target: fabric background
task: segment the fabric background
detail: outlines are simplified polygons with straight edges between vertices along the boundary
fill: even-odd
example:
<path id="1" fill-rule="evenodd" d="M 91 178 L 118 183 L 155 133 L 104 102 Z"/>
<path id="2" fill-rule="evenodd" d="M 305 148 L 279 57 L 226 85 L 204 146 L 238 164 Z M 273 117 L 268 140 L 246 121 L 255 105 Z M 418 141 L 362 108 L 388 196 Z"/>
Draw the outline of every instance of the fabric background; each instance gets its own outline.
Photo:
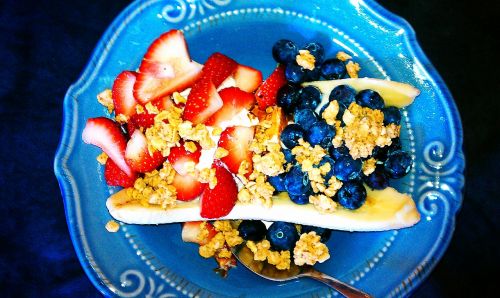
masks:
<path id="1" fill-rule="evenodd" d="M 62 115 L 62 100 L 69 85 L 78 78 L 98 40 L 112 20 L 130 2 L 123 0 L 108 1 L 60 0 L 20 1 L 1 0 L 0 5 L 0 137 L 0 221 L 0 292 L 2 297 L 97 297 L 101 296 L 86 277 L 75 255 L 66 224 L 62 199 L 52 168 L 53 159 L 60 135 Z M 499 101 L 498 51 L 495 47 L 499 34 L 492 29 L 498 26 L 493 2 L 477 2 L 473 5 L 462 1 L 380 0 L 381 4 L 405 18 L 414 27 L 423 48 L 453 93 L 463 120 L 467 169 L 463 209 L 458 214 L 456 231 L 448 250 L 431 275 L 414 293 L 414 297 L 493 297 L 498 286 L 493 279 L 499 264 L 499 200 L 500 148 L 498 126 Z"/>

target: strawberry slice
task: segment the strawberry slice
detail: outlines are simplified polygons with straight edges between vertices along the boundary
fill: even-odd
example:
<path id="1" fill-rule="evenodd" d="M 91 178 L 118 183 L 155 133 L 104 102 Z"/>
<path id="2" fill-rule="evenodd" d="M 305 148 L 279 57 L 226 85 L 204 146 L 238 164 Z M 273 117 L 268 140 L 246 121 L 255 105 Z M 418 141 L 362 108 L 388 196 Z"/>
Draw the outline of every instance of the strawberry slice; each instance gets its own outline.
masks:
<path id="1" fill-rule="evenodd" d="M 129 176 L 119 168 L 116 164 L 112 159 L 108 158 L 106 162 L 105 167 L 104 173 L 105 179 L 108 185 L 113 186 L 132 187 L 138 175 L 134 173 L 133 176 Z"/>
<path id="2" fill-rule="evenodd" d="M 116 115 L 121 114 L 128 116 L 134 115 L 136 111 L 135 107 L 137 103 L 134 97 L 133 93 L 134 85 L 136 81 L 136 73 L 131 71 L 122 71 L 116 78 L 113 84 L 112 89 L 112 97 L 115 108 Z"/>
<path id="3" fill-rule="evenodd" d="M 241 163 L 244 159 L 248 162 L 251 167 L 252 163 L 252 153 L 249 148 L 254 136 L 254 127 L 234 126 L 236 127 L 229 127 L 224 130 L 221 135 L 217 146 L 224 148 L 228 151 L 228 155 L 220 159 L 226 164 L 226 165 L 231 172 L 237 174 Z M 250 168 L 249 173 L 253 170 Z"/>
<path id="4" fill-rule="evenodd" d="M 129 176 L 134 177 L 134 172 L 131 168 L 125 161 L 125 152 L 127 144 L 126 138 L 123 134 L 119 124 L 110 119 L 102 117 L 88 119 L 82 133 L 82 138 L 85 143 L 94 145 L 101 148 L 116 164 L 119 168 Z"/>
<path id="5" fill-rule="evenodd" d="M 148 49 L 140 65 L 137 80 L 134 86 L 134 96 L 140 103 L 145 103 L 163 96 L 169 95 L 175 91 L 180 91 L 185 89 L 193 84 L 199 76 L 202 67 L 203 66 L 191 60 L 183 33 L 178 30 L 172 30 L 162 35 L 153 42 Z"/>
<path id="6" fill-rule="evenodd" d="M 193 162 L 197 164 L 201 155 L 201 146 L 197 143 L 195 143 L 197 149 L 195 152 L 191 152 L 185 149 L 181 141 L 181 145 L 177 147 L 171 148 L 168 158 L 169 162 L 176 171 L 178 173 L 181 175 L 187 175 L 187 171 L 184 168 L 186 162 Z"/>
<path id="7" fill-rule="evenodd" d="M 220 90 L 219 95 L 223 102 L 223 106 L 204 123 L 207 125 L 219 125 L 221 122 L 230 120 L 236 115 L 243 109 L 250 110 L 255 102 L 255 96 L 251 93 L 243 91 L 236 87 L 230 87 Z"/>
<path id="8" fill-rule="evenodd" d="M 242 90 L 248 92 L 254 92 L 262 83 L 263 77 L 261 71 L 248 66 L 242 65 L 238 65 L 235 72 L 233 76 L 235 80 L 235 85 Z"/>
<path id="9" fill-rule="evenodd" d="M 200 215 L 204 218 L 219 218 L 229 214 L 235 204 L 237 199 L 238 189 L 235 181 L 232 175 L 223 165 L 220 161 L 215 160 L 214 165 L 216 172 L 217 183 L 213 189 L 207 187 L 203 192 L 200 199 L 201 206 Z"/>
<path id="10" fill-rule="evenodd" d="M 208 222 L 205 223 L 205 227 L 209 233 L 205 239 L 199 239 L 198 236 L 200 234 L 201 230 L 202 221 L 194 221 L 192 222 L 187 222 L 183 223 L 181 235 L 183 241 L 186 242 L 196 243 L 200 245 L 204 245 L 210 241 L 217 233 L 217 232 L 212 224 Z"/>
<path id="11" fill-rule="evenodd" d="M 202 193 L 205 188 L 206 184 L 200 182 L 195 178 L 188 174 L 187 170 L 185 168 L 186 162 L 193 162 L 197 164 L 201 155 L 201 147 L 196 143 L 197 150 L 194 152 L 187 151 L 182 144 L 178 147 L 171 148 L 168 160 L 177 173 L 174 177 L 172 184 L 177 189 L 177 199 L 181 201 L 187 201 L 195 199 Z"/>
<path id="12" fill-rule="evenodd" d="M 202 194 L 206 187 L 206 183 L 201 183 L 195 178 L 189 175 L 183 176 L 177 173 L 175 174 L 172 184 L 176 189 L 177 193 L 177 200 L 182 201 L 189 201 L 193 200 L 197 198 Z"/>
<path id="13" fill-rule="evenodd" d="M 208 58 L 203 67 L 201 77 L 207 79 L 211 79 L 216 88 L 228 77 L 232 75 L 236 70 L 238 66 L 238 63 L 232 59 L 220 53 L 214 53 Z"/>
<path id="14" fill-rule="evenodd" d="M 285 71 L 285 65 L 279 65 L 271 74 L 260 86 L 255 93 L 257 100 L 258 107 L 262 110 L 264 110 L 269 106 L 275 105 L 277 100 L 276 96 L 279 89 L 286 84 Z"/>
<path id="15" fill-rule="evenodd" d="M 146 129 L 154 125 L 154 119 L 157 114 L 150 114 L 145 107 L 144 109 L 144 113 L 137 113 L 131 116 L 129 121 L 127 125 L 134 129 L 128 131 L 133 132 L 137 128 L 142 128 Z M 174 106 L 174 102 L 168 97 L 164 97 L 151 101 L 151 104 L 156 107 L 160 111 L 165 110 L 173 106 Z M 166 122 L 168 120 L 163 120 Z"/>
<path id="16" fill-rule="evenodd" d="M 135 128 L 140 128 L 138 127 L 144 128 L 148 128 L 154 125 L 154 119 L 156 115 L 157 114 L 150 114 L 146 112 L 147 113 L 135 114 L 131 116 L 129 121 L 133 126 Z"/>
<path id="17" fill-rule="evenodd" d="M 156 151 L 151 155 L 148 150 L 147 140 L 143 133 L 138 129 L 136 129 L 131 136 L 131 137 L 127 144 L 125 154 L 125 159 L 128 165 L 134 170 L 138 172 L 143 173 L 151 171 L 155 169 L 162 164 L 166 160 L 163 156 L 160 151 Z"/>
<path id="18" fill-rule="evenodd" d="M 189 95 L 184 109 L 183 116 L 184 120 L 190 121 L 194 124 L 203 123 L 223 106 L 223 102 L 218 93 L 215 86 L 210 79 L 202 78 L 195 83 Z"/>

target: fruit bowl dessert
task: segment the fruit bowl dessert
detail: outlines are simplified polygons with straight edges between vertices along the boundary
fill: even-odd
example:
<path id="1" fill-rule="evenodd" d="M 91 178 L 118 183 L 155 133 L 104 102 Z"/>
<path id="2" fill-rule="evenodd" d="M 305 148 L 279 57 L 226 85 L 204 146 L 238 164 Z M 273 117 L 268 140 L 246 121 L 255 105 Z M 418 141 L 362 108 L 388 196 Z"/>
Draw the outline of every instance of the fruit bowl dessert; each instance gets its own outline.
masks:
<path id="1" fill-rule="evenodd" d="M 178 30 L 169 30 L 151 43 L 137 71 L 124 70 L 115 79 L 112 87 L 98 94 L 97 99 L 113 116 L 89 118 L 82 134 L 83 141 L 103 149 L 97 160 L 104 165 L 104 176 L 108 185 L 124 187 L 107 200 L 107 207 L 114 219 L 131 224 L 159 224 L 184 222 L 183 241 L 200 243 L 200 255 L 206 258 L 215 256 L 221 270 L 226 272 L 235 263 L 229 249 L 245 241 L 257 261 L 267 261 L 280 270 L 290 269 L 291 260 L 297 265 L 313 265 L 329 258 L 328 249 L 320 240 L 325 229 L 356 231 L 377 231 L 409 227 L 419 221 L 420 216 L 411 197 L 390 187 L 388 180 L 402 178 L 410 172 L 413 162 L 409 153 L 403 151 L 399 140 L 401 116 L 399 109 L 412 103 L 420 91 L 409 85 L 397 82 L 357 77 L 361 66 L 342 50 L 333 58 L 326 59 L 323 45 L 312 41 L 300 48 L 292 41 L 281 39 L 273 45 L 272 54 L 278 64 L 273 72 L 264 80 L 261 72 L 253 67 L 242 65 L 222 53 L 214 53 L 201 65 L 191 59 L 183 33 Z M 268 230 L 262 228 L 262 220 L 273 221 Z M 258 234 L 247 233 L 252 230 L 261 230 Z M 322 229 L 309 231 L 308 226 Z M 205 221 L 218 218 L 214 224 Z"/>
<path id="2" fill-rule="evenodd" d="M 233 265 L 227 247 L 241 243 L 256 258 L 284 267 L 310 262 L 323 271 L 377 296 L 401 296 L 410 291 L 426 276 L 445 249 L 453 229 L 454 215 L 460 203 L 461 176 L 460 125 L 450 95 L 419 49 L 408 26 L 370 1 L 321 1 L 274 4 L 270 1 L 136 1 L 117 19 L 103 37 L 82 77 L 69 89 L 65 99 L 63 134 L 54 167 L 63 192 L 69 228 L 77 253 L 88 276 L 105 295 L 138 296 L 172 294 L 179 296 L 326 296 L 335 294 L 317 283 L 305 280 L 275 284 L 258 278 L 238 265 L 224 278 L 211 273 L 215 260 L 198 256 L 215 256 L 220 267 Z M 277 49 L 297 48 L 294 61 L 277 63 L 287 58 L 286 51 L 271 52 L 274 44 L 283 39 Z M 199 82 L 201 77 L 210 77 L 210 82 Z M 82 139 L 108 149 L 86 144 Z M 154 41 L 165 34 L 171 38 Z"/>

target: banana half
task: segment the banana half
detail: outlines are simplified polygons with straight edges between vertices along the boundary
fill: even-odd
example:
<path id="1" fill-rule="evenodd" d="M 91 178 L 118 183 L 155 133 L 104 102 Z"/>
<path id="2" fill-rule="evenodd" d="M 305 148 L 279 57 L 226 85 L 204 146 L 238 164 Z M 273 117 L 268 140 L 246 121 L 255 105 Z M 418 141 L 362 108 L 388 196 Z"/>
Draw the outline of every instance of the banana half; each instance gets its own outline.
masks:
<path id="1" fill-rule="evenodd" d="M 410 195 L 400 193 L 393 188 L 389 187 L 383 190 L 371 190 L 367 188 L 367 199 L 364 205 L 356 210 L 349 210 L 339 206 L 336 211 L 329 213 L 322 213 L 310 204 L 304 205 L 297 205 L 291 201 L 286 193 L 281 193 L 273 198 L 273 206 L 269 208 L 256 204 L 237 203 L 229 214 L 221 219 L 256 219 L 270 221 L 283 221 L 345 231 L 381 231 L 409 227 L 417 223 L 420 219 L 420 215 Z M 176 205 L 167 209 L 154 206 L 144 206 L 129 197 L 125 188 L 108 198 L 106 205 L 111 215 L 117 220 L 131 224 L 161 224 L 190 221 L 209 220 L 200 216 L 200 206 L 199 199 L 188 202 L 180 202 Z"/>

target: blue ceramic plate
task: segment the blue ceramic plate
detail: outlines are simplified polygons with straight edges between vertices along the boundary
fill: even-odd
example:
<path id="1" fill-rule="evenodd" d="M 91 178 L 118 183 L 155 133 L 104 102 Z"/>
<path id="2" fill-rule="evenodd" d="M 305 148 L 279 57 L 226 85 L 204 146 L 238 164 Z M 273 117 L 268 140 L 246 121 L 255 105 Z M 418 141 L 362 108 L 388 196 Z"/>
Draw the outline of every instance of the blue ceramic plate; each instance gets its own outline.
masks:
<path id="1" fill-rule="evenodd" d="M 181 242 L 179 224 L 155 226 L 122 225 L 119 233 L 108 233 L 103 226 L 111 219 L 105 206 L 105 199 L 118 189 L 108 187 L 103 179 L 102 169 L 95 159 L 101 150 L 82 142 L 81 133 L 87 118 L 107 115 L 106 111 L 96 100 L 96 94 L 111 86 L 116 75 L 123 70 L 137 68 L 149 44 L 163 32 L 178 27 L 184 31 L 194 60 L 203 62 L 213 52 L 220 51 L 242 63 L 261 69 L 267 76 L 275 65 L 270 53 L 273 43 L 280 38 L 292 39 L 300 44 L 309 41 L 318 41 L 325 45 L 329 57 L 341 49 L 351 54 L 362 66 L 361 76 L 389 79 L 409 83 L 420 89 L 422 93 L 413 104 L 403 112 L 403 145 L 415 158 L 415 166 L 410 174 L 397 185 L 400 191 L 413 195 L 422 216 L 421 222 L 412 228 L 395 231 L 368 233 L 334 232 L 328 244 L 331 250 L 332 259 L 317 268 L 377 296 L 406 296 L 427 276 L 445 251 L 454 230 L 455 215 L 461 204 L 464 162 L 462 151 L 462 131 L 458 113 L 448 90 L 418 45 L 411 27 L 403 20 L 387 11 L 371 0 L 331 1 L 323 0 L 300 1 L 176 0 L 134 2 L 116 19 L 103 36 L 81 78 L 68 90 L 64 103 L 64 126 L 60 146 L 55 159 L 55 170 L 64 198 L 67 219 L 74 245 L 84 269 L 97 288 L 106 295 L 163 297 L 186 296 L 192 297 L 221 296 L 285 297 L 296 296 L 330 297 L 338 294 L 319 283 L 306 279 L 292 282 L 276 283 L 261 279 L 243 268 L 235 268 L 225 280 L 212 272 L 216 262 L 198 257 L 196 245 Z"/>

